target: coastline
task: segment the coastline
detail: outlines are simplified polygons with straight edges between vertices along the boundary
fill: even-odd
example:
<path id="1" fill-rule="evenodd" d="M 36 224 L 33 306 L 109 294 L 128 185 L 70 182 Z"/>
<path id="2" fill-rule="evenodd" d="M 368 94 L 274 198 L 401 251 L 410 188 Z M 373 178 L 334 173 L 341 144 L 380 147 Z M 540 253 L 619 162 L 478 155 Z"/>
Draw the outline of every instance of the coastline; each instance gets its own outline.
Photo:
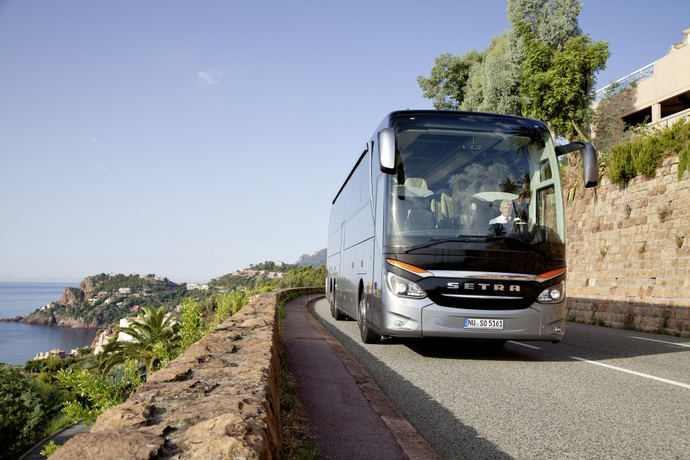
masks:
<path id="1" fill-rule="evenodd" d="M 49 318 L 42 317 L 36 318 L 31 318 L 31 314 L 27 316 L 16 316 L 12 318 L 0 318 L 0 323 L 19 323 L 37 325 L 52 327 L 77 328 L 98 329 L 108 327 L 108 324 L 85 323 L 73 318 L 64 318 L 56 319 L 53 315 Z"/>
<path id="2" fill-rule="evenodd" d="M 91 346 L 99 333 L 96 328 L 54 327 L 38 324 L 27 324 L 19 322 L 0 322 L 0 362 L 21 366 L 41 353 L 45 354 L 55 349 L 64 350 L 68 355 L 71 350 Z"/>
<path id="3" fill-rule="evenodd" d="M 44 282 L 0 282 L 0 362 L 15 365 L 24 365 L 26 361 L 34 358 L 37 354 L 49 352 L 54 349 L 63 349 L 68 354 L 71 350 L 90 346 L 101 330 L 106 329 L 107 325 L 94 324 L 80 319 L 67 318 L 60 312 L 47 312 L 41 309 L 56 303 L 69 287 L 68 283 Z"/>

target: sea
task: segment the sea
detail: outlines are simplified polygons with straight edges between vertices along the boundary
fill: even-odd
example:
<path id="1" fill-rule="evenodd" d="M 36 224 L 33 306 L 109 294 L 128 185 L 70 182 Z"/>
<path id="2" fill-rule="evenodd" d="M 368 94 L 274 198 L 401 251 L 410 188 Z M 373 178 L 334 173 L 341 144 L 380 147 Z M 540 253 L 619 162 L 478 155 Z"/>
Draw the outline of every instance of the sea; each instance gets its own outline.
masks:
<path id="1" fill-rule="evenodd" d="M 97 329 L 81 328 L 53 327 L 10 322 L 0 322 L 0 362 L 11 364 L 24 365 L 26 361 L 32 359 L 38 352 L 46 352 L 56 348 L 61 349 L 68 353 L 73 349 L 90 345 L 97 333 Z M 19 315 L 24 316 L 49 303 L 60 299 L 65 288 L 69 286 L 77 287 L 78 283 L 38 282 L 0 282 L 0 318 L 12 318 Z"/>

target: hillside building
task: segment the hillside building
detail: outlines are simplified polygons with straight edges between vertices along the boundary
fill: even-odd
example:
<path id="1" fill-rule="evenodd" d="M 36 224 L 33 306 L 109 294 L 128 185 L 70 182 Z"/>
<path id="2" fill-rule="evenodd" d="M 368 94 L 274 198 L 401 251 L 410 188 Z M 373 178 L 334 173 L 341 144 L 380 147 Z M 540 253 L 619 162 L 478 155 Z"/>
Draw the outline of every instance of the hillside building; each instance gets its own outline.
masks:
<path id="1" fill-rule="evenodd" d="M 189 290 L 208 290 L 209 288 L 210 287 L 206 284 L 192 283 L 186 283 L 186 289 Z"/>
<path id="2" fill-rule="evenodd" d="M 669 126 L 679 119 L 690 115 L 690 28 L 683 30 L 683 39 L 670 47 L 666 55 L 654 62 L 614 82 L 617 87 L 625 87 L 631 84 L 636 84 L 630 100 L 622 108 L 621 119 L 627 125 L 637 125 L 644 122 L 654 126 Z M 596 102 L 600 101 L 606 94 L 611 84 L 596 91 Z"/>

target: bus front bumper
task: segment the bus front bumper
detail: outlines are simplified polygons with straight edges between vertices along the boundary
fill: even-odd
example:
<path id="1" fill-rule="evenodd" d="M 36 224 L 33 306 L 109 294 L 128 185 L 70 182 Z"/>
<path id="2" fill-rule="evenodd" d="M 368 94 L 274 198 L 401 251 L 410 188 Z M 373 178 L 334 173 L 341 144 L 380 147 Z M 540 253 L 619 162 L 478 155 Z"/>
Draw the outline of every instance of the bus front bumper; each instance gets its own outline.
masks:
<path id="1" fill-rule="evenodd" d="M 563 338 L 565 330 L 565 302 L 550 304 L 533 303 L 529 308 L 510 310 L 482 310 L 445 307 L 432 303 L 427 299 L 422 299 L 397 305 L 389 305 L 388 311 L 383 315 L 383 327 L 381 331 L 383 335 L 395 337 L 451 337 L 462 338 L 559 341 Z M 498 329 L 483 329 L 467 327 L 466 319 L 502 320 L 502 327 Z M 495 326 L 496 321 L 490 323 Z"/>

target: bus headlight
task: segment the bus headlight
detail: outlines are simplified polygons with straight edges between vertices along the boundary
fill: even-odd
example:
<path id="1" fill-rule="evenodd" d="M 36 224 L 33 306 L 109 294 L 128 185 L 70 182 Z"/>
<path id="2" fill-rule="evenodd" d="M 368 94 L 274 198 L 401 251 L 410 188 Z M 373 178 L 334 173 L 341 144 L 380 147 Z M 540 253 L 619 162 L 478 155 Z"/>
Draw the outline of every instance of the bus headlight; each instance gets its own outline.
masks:
<path id="1" fill-rule="evenodd" d="M 537 301 L 541 303 L 558 303 L 562 301 L 564 297 L 565 292 L 563 283 L 561 282 L 546 289 L 541 292 L 537 298 Z"/>
<path id="2" fill-rule="evenodd" d="M 416 283 L 388 271 L 387 276 L 388 285 L 390 289 L 395 295 L 403 297 L 422 298 L 426 296 L 425 291 Z"/>

